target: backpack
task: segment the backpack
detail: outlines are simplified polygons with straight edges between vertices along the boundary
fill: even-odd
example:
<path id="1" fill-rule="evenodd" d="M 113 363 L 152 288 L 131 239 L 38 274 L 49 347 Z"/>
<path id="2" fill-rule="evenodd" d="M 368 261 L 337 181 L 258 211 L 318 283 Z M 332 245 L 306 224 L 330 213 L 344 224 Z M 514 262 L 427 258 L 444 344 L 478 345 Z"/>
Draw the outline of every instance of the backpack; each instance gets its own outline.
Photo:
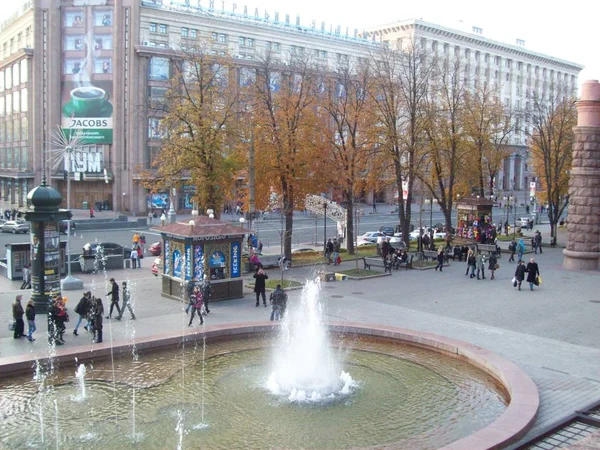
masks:
<path id="1" fill-rule="evenodd" d="M 515 243 L 511 243 L 509 246 L 509 250 L 511 251 L 515 251 L 516 249 L 516 245 Z"/>

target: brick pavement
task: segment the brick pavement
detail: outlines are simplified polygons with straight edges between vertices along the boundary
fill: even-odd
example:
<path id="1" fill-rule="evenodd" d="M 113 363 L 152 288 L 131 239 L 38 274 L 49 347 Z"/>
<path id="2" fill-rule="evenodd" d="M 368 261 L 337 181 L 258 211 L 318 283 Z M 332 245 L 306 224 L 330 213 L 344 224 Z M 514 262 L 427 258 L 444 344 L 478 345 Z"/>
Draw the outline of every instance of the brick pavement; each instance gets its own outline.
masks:
<path id="1" fill-rule="evenodd" d="M 369 280 L 325 283 L 322 292 L 327 315 L 333 319 L 402 327 L 444 335 L 485 347 L 517 363 L 534 379 L 541 392 L 541 406 L 538 418 L 530 434 L 549 425 L 600 398 L 600 333 L 597 325 L 600 303 L 591 302 L 600 299 L 600 273 L 566 272 L 561 268 L 562 256 L 561 249 L 548 249 L 536 256 L 545 283 L 533 292 L 526 290 L 518 292 L 510 284 L 514 267 L 503 254 L 496 280 L 471 280 L 464 276 L 464 263 L 453 263 L 442 273 L 431 271 L 399 271 L 388 277 Z M 185 329 L 187 316 L 181 310 L 181 304 L 159 297 L 160 279 L 151 276 L 146 262 L 146 268 L 98 275 L 81 275 L 87 288 L 100 294 L 108 292 L 107 278 L 114 276 L 118 281 L 131 280 L 134 305 L 138 319 L 134 322 L 113 322 L 105 326 L 105 340 L 125 338 L 128 327 L 135 326 L 136 336 L 148 336 L 167 330 Z M 30 352 L 44 352 L 44 316 L 40 317 L 37 342 L 13 340 L 7 326 L 10 315 L 10 304 L 18 289 L 19 283 L 0 278 L 0 365 L 2 357 Z M 265 320 L 268 315 L 268 308 L 255 308 L 253 294 L 247 288 L 244 299 L 215 303 L 206 322 L 212 324 Z M 293 268 L 285 276 L 302 280 L 313 276 L 318 268 Z M 66 336 L 67 346 L 88 343 L 89 336 L 84 333 L 77 338 L 68 332 Z M 81 293 L 66 293 L 71 298 L 68 305 L 72 310 Z M 299 295 L 298 291 L 289 293 L 291 302 Z M 280 276 L 278 271 L 270 270 L 271 277 Z M 351 269 L 355 264 L 349 261 L 343 265 Z"/>

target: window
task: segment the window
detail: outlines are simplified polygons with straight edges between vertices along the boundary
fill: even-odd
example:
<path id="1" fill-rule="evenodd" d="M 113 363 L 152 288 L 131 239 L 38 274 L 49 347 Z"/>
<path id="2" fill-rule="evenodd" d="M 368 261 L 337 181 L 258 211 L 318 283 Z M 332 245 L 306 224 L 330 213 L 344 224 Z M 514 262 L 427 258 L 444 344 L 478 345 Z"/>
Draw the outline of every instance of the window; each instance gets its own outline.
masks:
<path id="1" fill-rule="evenodd" d="M 438 42 L 436 41 L 432 41 L 432 51 L 436 52 L 438 48 Z"/>
<path id="2" fill-rule="evenodd" d="M 460 48 L 457 46 L 455 46 L 454 51 L 455 56 L 459 56 L 460 52 Z"/>
<path id="3" fill-rule="evenodd" d="M 470 56 L 470 51 L 469 49 L 465 49 L 464 55 L 466 59 L 467 57 L 467 60 Z"/>
<path id="4" fill-rule="evenodd" d="M 193 38 L 197 38 L 197 30 L 195 29 L 190 29 L 190 37 Z"/>
<path id="5" fill-rule="evenodd" d="M 510 81 L 510 74 L 508 73 L 506 73 L 506 77 L 505 75 L 506 81 Z"/>
<path id="6" fill-rule="evenodd" d="M 96 58 L 94 61 L 94 73 L 97 74 L 102 74 L 100 73 L 108 74 L 112 73 L 111 58 Z"/>
<path id="7" fill-rule="evenodd" d="M 327 52 L 323 50 L 317 50 L 317 58 L 321 60 L 326 60 L 327 58 Z"/>
<path id="8" fill-rule="evenodd" d="M 150 116 L 148 124 L 148 139 L 162 139 L 165 135 L 162 125 L 162 119 L 156 118 Z"/>
<path id="9" fill-rule="evenodd" d="M 20 69 L 19 63 L 12 65 L 13 81 L 13 86 L 18 86 L 20 83 L 20 73 L 19 75 Z"/>
<path id="10" fill-rule="evenodd" d="M 228 85 L 228 75 L 229 77 L 228 68 L 229 67 L 218 64 L 214 64 L 210 67 L 214 74 L 214 78 L 213 83 L 218 86 L 224 87 Z"/>
<path id="11" fill-rule="evenodd" d="M 155 23 L 150 23 L 150 32 L 157 32 L 157 24 Z"/>
<path id="12" fill-rule="evenodd" d="M 4 70 L 0 71 L 0 92 L 3 92 L 4 90 Z M 566 78 L 565 79 L 566 81 Z"/>
<path id="13" fill-rule="evenodd" d="M 443 48 L 443 52 L 446 54 L 448 54 L 449 50 L 449 44 L 447 44 L 445 43 Z"/>
<path id="14" fill-rule="evenodd" d="M 240 68 L 239 71 L 239 85 L 242 86 L 249 86 L 256 81 L 256 73 L 254 69 L 248 68 Z"/>
<path id="15" fill-rule="evenodd" d="M 521 71 L 523 66 L 523 63 L 522 62 L 518 62 L 518 70 Z"/>
<path id="16" fill-rule="evenodd" d="M 149 79 L 154 80 L 167 80 L 169 77 L 169 58 L 152 57 L 150 61 L 149 70 Z"/>
<path id="17" fill-rule="evenodd" d="M 280 50 L 280 44 L 276 42 L 268 42 L 268 46 L 269 50 L 277 52 L 281 51 Z"/>
<path id="18" fill-rule="evenodd" d="M 26 141 L 28 138 L 28 120 L 26 116 L 25 116 L 21 118 L 21 141 Z"/>
<path id="19" fill-rule="evenodd" d="M 227 35 L 226 35 L 222 33 L 214 33 L 214 32 L 211 34 L 213 42 L 215 42 L 223 44 L 227 42 Z"/>
<path id="20" fill-rule="evenodd" d="M 13 111 L 17 113 L 20 112 L 20 93 L 19 91 L 15 91 L 13 94 Z"/>
<path id="21" fill-rule="evenodd" d="M 23 88 L 22 90 L 21 88 L 21 111 L 23 112 L 27 112 L 28 110 L 28 92 L 27 88 Z"/>
<path id="22" fill-rule="evenodd" d="M 505 103 L 504 101 L 506 107 L 509 107 L 510 103 L 510 100 L 507 96 L 505 99 Z"/>
<path id="23" fill-rule="evenodd" d="M 64 13 L 64 27 L 84 27 L 84 19 L 85 15 L 84 15 L 83 11 L 72 11 Z"/>
<path id="24" fill-rule="evenodd" d="M 159 32 L 162 34 L 167 34 L 167 25 L 163 24 L 159 24 Z"/>
<path id="25" fill-rule="evenodd" d="M 505 61 L 505 65 L 507 68 L 511 68 L 512 66 L 512 60 L 508 59 L 506 60 Z"/>
<path id="26" fill-rule="evenodd" d="M 112 49 L 112 36 L 110 35 L 96 35 L 94 39 L 94 49 L 97 50 L 108 50 Z"/>
<path id="27" fill-rule="evenodd" d="M 484 59 L 485 63 L 489 63 L 489 59 L 490 55 L 489 54 L 485 54 L 485 58 Z"/>
<path id="28" fill-rule="evenodd" d="M 5 113 L 5 108 L 4 97 L 1 97 L 0 95 L 0 118 L 4 117 Z M 1 119 L 0 122 L 1 123 L 2 123 Z"/>
<path id="29" fill-rule="evenodd" d="M 6 123 L 6 142 L 12 142 L 12 121 L 10 120 L 9 119 Z M 7 106 L 8 108 L 8 103 Z"/>
<path id="30" fill-rule="evenodd" d="M 79 59 L 66 59 L 64 63 L 64 69 L 63 73 L 66 74 L 79 74 L 82 68 L 82 61 Z"/>
<path id="31" fill-rule="evenodd" d="M 7 68 L 5 72 L 5 85 L 6 89 L 8 89 L 12 88 L 12 71 L 9 69 L 11 68 Z"/>
<path id="32" fill-rule="evenodd" d="M 188 37 L 189 35 L 189 29 L 185 27 L 182 27 L 181 30 L 181 36 L 184 37 Z"/>
<path id="33" fill-rule="evenodd" d="M 475 59 L 478 63 L 480 60 L 480 53 L 481 52 L 477 51 L 475 53 Z"/>
<path id="34" fill-rule="evenodd" d="M 98 27 L 102 26 L 107 27 L 112 26 L 112 10 L 94 10 L 94 26 Z"/>
<path id="35" fill-rule="evenodd" d="M 494 73 L 494 79 L 498 79 L 498 72 L 497 69 Z"/>
<path id="36" fill-rule="evenodd" d="M 5 98 L 6 102 L 6 114 L 8 115 L 12 114 L 12 94 L 8 93 Z"/>
<path id="37" fill-rule="evenodd" d="M 83 50 L 83 35 L 66 35 L 64 41 L 64 51 L 78 51 Z"/>
<path id="38" fill-rule="evenodd" d="M 164 100 L 165 97 L 167 92 L 167 88 L 159 87 L 150 87 L 150 97 L 152 101 L 160 101 Z"/>

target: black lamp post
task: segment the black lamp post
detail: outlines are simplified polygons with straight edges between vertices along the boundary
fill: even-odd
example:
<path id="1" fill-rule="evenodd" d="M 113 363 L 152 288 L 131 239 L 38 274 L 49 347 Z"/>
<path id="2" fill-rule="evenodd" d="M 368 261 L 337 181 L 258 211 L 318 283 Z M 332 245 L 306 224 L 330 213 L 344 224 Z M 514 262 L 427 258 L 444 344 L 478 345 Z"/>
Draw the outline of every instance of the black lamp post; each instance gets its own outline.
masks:
<path id="1" fill-rule="evenodd" d="M 30 257 L 31 263 L 32 298 L 36 311 L 40 313 L 48 313 L 52 296 L 61 295 L 61 285 L 60 281 L 61 271 L 59 221 L 71 219 L 72 215 L 68 210 L 58 209 L 63 198 L 58 191 L 47 184 L 44 175 L 41 185 L 34 188 L 27 194 L 28 207 L 25 211 L 25 219 L 31 223 L 31 231 L 30 235 L 31 243 Z M 48 331 L 52 329 L 49 322 Z M 50 321 L 50 314 L 47 319 Z"/>
<path id="2" fill-rule="evenodd" d="M 324 215 L 324 254 L 326 254 L 327 250 L 327 240 L 326 236 L 327 232 L 326 233 L 327 219 L 327 200 L 325 199 L 323 199 Z"/>

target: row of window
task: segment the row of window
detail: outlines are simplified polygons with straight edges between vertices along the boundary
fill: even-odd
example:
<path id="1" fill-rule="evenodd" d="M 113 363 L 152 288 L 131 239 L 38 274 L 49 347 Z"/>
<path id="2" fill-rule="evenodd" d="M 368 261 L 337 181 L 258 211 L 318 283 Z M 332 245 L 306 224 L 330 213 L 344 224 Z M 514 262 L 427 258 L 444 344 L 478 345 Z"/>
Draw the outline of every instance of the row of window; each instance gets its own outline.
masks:
<path id="1" fill-rule="evenodd" d="M 25 171 L 29 169 L 28 146 L 20 146 L 16 147 L 0 148 L 0 168 L 5 169 L 15 169 Z"/>
<path id="2" fill-rule="evenodd" d="M 26 112 L 28 111 L 28 92 L 26 88 L 24 88 L 19 91 L 15 91 L 11 93 L 7 93 L 5 96 L 0 95 L 0 117 L 4 117 L 5 115 L 9 115 L 13 113 Z"/>
<path id="3" fill-rule="evenodd" d="M 2 60 L 6 58 L 11 54 L 15 52 L 19 49 L 23 47 L 31 47 L 31 36 L 32 26 L 26 27 L 24 32 L 19 32 L 16 37 L 17 38 L 13 37 L 3 43 L 2 50 L 3 51 Z"/>
<path id="4" fill-rule="evenodd" d="M 63 43 L 65 51 L 83 51 L 85 46 L 91 47 L 95 50 L 108 50 L 112 49 L 112 35 L 106 34 L 100 34 L 94 36 L 91 42 L 88 42 L 84 35 L 66 35 Z"/>
<path id="5" fill-rule="evenodd" d="M 151 22 L 150 25 L 150 32 L 154 33 L 167 34 L 168 32 L 168 26 L 165 24 Z"/>
<path id="6" fill-rule="evenodd" d="M 182 27 L 181 30 L 181 36 L 187 38 L 197 38 L 198 34 L 198 30 L 194 29 L 191 29 L 186 27 Z"/>
<path id="7" fill-rule="evenodd" d="M 1 198 L 12 203 L 17 202 L 19 206 L 23 206 L 27 204 L 27 197 L 29 190 L 29 185 L 27 180 L 14 180 L 3 178 L 0 181 L 0 198 Z M 2 159 L 2 152 L 0 149 L 0 159 Z M 4 163 L 0 163 L 0 167 L 4 167 Z M 13 191 L 14 189 L 14 198 L 12 198 Z M 21 268 L 23 263 L 25 262 L 21 262 Z"/>
<path id="8" fill-rule="evenodd" d="M 23 117 L 19 118 L 15 118 L 12 120 L 0 120 L 0 144 L 23 141 L 27 141 L 28 137 L 28 121 L 27 117 Z"/>
<path id="9" fill-rule="evenodd" d="M 85 59 L 77 58 L 68 58 L 64 60 L 63 69 L 63 74 L 69 75 L 75 75 L 88 72 L 87 63 Z M 91 73 L 96 74 L 107 74 L 112 73 L 111 57 L 100 57 L 98 58 L 93 58 L 91 66 Z"/>
<path id="10" fill-rule="evenodd" d="M 26 83 L 28 80 L 28 64 L 27 59 L 22 59 L 21 61 L 14 64 L 10 67 L 5 68 L 4 70 L 0 70 L 0 92 L 10 89 L 14 87 L 18 87 L 22 83 Z"/>
<path id="11" fill-rule="evenodd" d="M 69 10 L 63 14 L 63 25 L 68 28 L 74 27 L 77 28 L 81 28 L 85 27 L 86 15 L 84 10 Z M 112 9 L 100 8 L 95 8 L 92 15 L 92 24 L 96 27 L 107 27 L 112 26 L 113 18 Z"/>

